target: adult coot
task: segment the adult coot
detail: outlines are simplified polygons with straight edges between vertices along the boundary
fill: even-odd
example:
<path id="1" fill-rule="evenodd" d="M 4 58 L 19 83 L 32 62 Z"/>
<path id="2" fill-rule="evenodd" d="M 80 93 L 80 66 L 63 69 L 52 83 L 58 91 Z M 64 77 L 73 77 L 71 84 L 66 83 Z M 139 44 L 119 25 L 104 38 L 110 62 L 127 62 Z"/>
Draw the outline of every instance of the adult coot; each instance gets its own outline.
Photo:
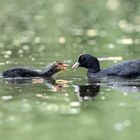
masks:
<path id="1" fill-rule="evenodd" d="M 53 77 L 51 76 L 58 72 L 66 69 L 68 65 L 61 62 L 55 62 L 55 63 L 51 65 L 45 70 L 39 70 L 27 68 L 12 68 L 7 70 L 2 73 L 2 76 L 5 78 L 9 78 L 24 77 L 22 78 L 27 77 L 39 77 L 48 78 Z"/>
<path id="2" fill-rule="evenodd" d="M 139 76 L 140 76 L 140 60 L 137 60 L 125 61 L 121 63 L 117 64 L 115 64 L 105 69 L 100 70 L 100 65 L 98 59 L 95 57 L 88 54 L 83 54 L 78 57 L 78 61 L 74 64 L 72 68 L 83 67 L 88 69 L 87 73 L 87 77 L 90 78 L 102 78 L 108 76 L 116 76 L 124 78 L 135 78 Z"/>

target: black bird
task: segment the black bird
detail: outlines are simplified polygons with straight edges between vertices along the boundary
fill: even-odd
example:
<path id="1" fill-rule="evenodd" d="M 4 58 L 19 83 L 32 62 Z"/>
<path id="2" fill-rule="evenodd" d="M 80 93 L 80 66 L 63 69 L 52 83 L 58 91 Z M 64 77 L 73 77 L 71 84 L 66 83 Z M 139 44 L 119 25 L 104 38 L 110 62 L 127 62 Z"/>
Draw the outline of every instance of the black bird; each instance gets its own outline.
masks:
<path id="1" fill-rule="evenodd" d="M 51 77 L 56 73 L 63 70 L 67 70 L 66 69 L 68 65 L 61 62 L 55 62 L 55 63 L 51 65 L 45 70 L 39 70 L 27 68 L 12 68 L 7 70 L 2 73 L 2 76 L 5 78 L 15 78 L 19 77 L 23 78 L 32 77 L 38 77 L 49 78 Z"/>
<path id="2" fill-rule="evenodd" d="M 105 69 L 100 70 L 100 65 L 98 59 L 95 57 L 88 54 L 83 54 L 79 56 L 77 61 L 73 66 L 72 68 L 83 67 L 88 69 L 87 73 L 87 77 L 90 78 L 101 78 L 111 76 L 115 77 L 118 76 L 116 77 L 127 78 L 135 78 L 140 76 L 140 60 L 135 60 L 125 61 L 121 63 L 117 64 L 115 64 Z"/>

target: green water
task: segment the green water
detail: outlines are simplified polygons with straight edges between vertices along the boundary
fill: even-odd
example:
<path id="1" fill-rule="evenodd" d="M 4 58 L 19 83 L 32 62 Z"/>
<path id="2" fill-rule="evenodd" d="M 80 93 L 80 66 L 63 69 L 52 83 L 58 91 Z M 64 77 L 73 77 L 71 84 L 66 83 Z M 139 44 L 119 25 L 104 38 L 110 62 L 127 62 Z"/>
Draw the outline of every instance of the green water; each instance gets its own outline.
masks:
<path id="1" fill-rule="evenodd" d="M 65 139 L 90 140 L 107 140 L 111 139 L 118 140 L 126 140 L 139 139 L 140 135 L 139 131 L 140 127 L 139 119 L 140 117 L 140 83 L 139 79 L 132 81 L 118 81 L 107 83 L 103 83 L 95 85 L 89 85 L 85 75 L 86 70 L 80 68 L 76 71 L 71 70 L 71 66 L 76 60 L 79 54 L 84 53 L 89 53 L 96 56 L 100 59 L 101 67 L 103 68 L 116 63 L 126 60 L 139 58 L 140 50 L 140 5 L 139 0 L 51 0 L 0 0 L 0 71 L 13 67 L 20 66 L 26 66 L 38 68 L 42 68 L 51 63 L 57 60 L 64 61 L 70 65 L 67 71 L 55 75 L 54 79 L 61 79 L 69 81 L 67 84 L 59 85 L 54 82 L 45 81 L 44 83 L 36 84 L 31 82 L 18 84 L 14 83 L 9 83 L 1 77 L 0 82 L 0 139 L 7 140 L 61 140 Z"/>

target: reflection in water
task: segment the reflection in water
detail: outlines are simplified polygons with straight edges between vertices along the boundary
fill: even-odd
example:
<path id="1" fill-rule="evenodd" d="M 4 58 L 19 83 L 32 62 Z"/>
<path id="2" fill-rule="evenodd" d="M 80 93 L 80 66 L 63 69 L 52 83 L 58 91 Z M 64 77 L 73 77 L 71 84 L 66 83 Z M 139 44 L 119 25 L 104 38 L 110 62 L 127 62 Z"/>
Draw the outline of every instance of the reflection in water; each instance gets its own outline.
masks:
<path id="1" fill-rule="evenodd" d="M 131 93 L 140 92 L 140 80 L 139 78 L 135 79 L 128 79 L 120 78 L 116 78 L 110 77 L 112 78 L 107 78 L 100 80 L 102 79 L 88 79 L 88 85 L 74 85 L 74 90 L 78 96 L 78 98 L 80 101 L 93 99 L 100 91 L 100 86 L 109 88 L 118 90 L 122 92 L 128 94 L 126 93 Z"/>
<path id="2" fill-rule="evenodd" d="M 108 87 L 111 87 L 113 89 L 119 90 L 124 93 L 131 93 L 134 92 L 132 93 L 139 92 L 140 92 L 140 85 L 138 86 L 139 85 L 134 86 L 126 85 L 115 85 L 111 86 Z"/>
<path id="3" fill-rule="evenodd" d="M 116 89 L 121 91 L 122 92 L 129 92 L 127 93 L 135 92 L 139 92 L 140 90 L 140 78 L 132 79 L 117 78 L 109 78 L 111 79 L 107 79 L 107 81 L 106 85 L 113 89 Z"/>
<path id="4" fill-rule="evenodd" d="M 100 87 L 99 85 L 74 85 L 74 90 L 78 96 L 78 98 L 80 101 L 92 99 L 99 93 Z"/>
<path id="5" fill-rule="evenodd" d="M 112 77 L 108 78 L 105 78 L 101 80 L 102 79 L 88 79 L 88 85 L 73 85 L 75 91 L 78 97 L 79 101 L 87 100 L 91 100 L 92 99 L 98 94 L 100 90 L 100 86 L 105 87 L 106 87 L 118 90 L 124 93 L 140 92 L 140 80 L 139 78 L 135 79 L 131 79 L 117 78 Z M 27 78 L 6 78 L 6 82 L 9 84 L 10 83 L 17 85 L 23 84 L 24 85 L 28 84 L 27 85 L 31 84 L 33 85 L 40 84 L 44 84 L 46 87 L 47 88 L 54 92 L 58 92 L 63 90 L 64 88 L 69 86 L 70 81 L 62 80 L 56 80 L 52 78 L 47 79 L 39 78 L 33 78 L 35 79 Z"/>
<path id="6" fill-rule="evenodd" d="M 63 80 L 56 80 L 52 78 L 45 79 L 41 78 L 5 78 L 6 82 L 6 83 L 11 84 L 9 83 L 17 85 L 23 84 L 24 85 L 29 84 L 27 85 L 32 84 L 45 84 L 45 86 L 53 91 L 53 92 L 62 91 L 65 86 L 66 88 L 66 86 L 69 81 Z"/>

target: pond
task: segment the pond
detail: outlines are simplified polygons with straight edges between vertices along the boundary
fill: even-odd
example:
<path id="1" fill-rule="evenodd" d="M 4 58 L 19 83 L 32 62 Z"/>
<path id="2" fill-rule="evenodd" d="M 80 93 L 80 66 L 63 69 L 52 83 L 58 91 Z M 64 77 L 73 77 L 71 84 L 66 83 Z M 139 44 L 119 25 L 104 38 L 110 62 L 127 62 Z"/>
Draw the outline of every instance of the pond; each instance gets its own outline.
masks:
<path id="1" fill-rule="evenodd" d="M 73 139 L 87 140 L 100 139 L 105 140 L 112 139 L 117 140 L 119 139 L 124 140 L 139 139 L 140 136 L 139 131 L 140 126 L 139 122 L 140 114 L 140 79 L 125 81 L 116 80 L 94 84 L 87 81 L 85 69 L 79 68 L 74 72 L 71 68 L 80 53 L 89 53 L 99 58 L 102 69 L 125 60 L 139 59 L 140 49 L 140 7 L 139 0 L 81 0 L 59 0 L 39 0 L 23 0 L 0 0 L 0 33 L 0 71 L 13 67 L 33 67 L 39 69 L 43 68 L 55 61 L 63 61 L 71 66 L 67 70 L 54 75 L 53 79 L 40 82 L 28 79 L 24 82 L 21 80 L 16 80 L 13 82 L 9 82 L 1 77 L 0 80 L 0 139 L 11 140 L 19 139 L 22 140 L 44 140 L 48 139 L 52 140 Z"/>

